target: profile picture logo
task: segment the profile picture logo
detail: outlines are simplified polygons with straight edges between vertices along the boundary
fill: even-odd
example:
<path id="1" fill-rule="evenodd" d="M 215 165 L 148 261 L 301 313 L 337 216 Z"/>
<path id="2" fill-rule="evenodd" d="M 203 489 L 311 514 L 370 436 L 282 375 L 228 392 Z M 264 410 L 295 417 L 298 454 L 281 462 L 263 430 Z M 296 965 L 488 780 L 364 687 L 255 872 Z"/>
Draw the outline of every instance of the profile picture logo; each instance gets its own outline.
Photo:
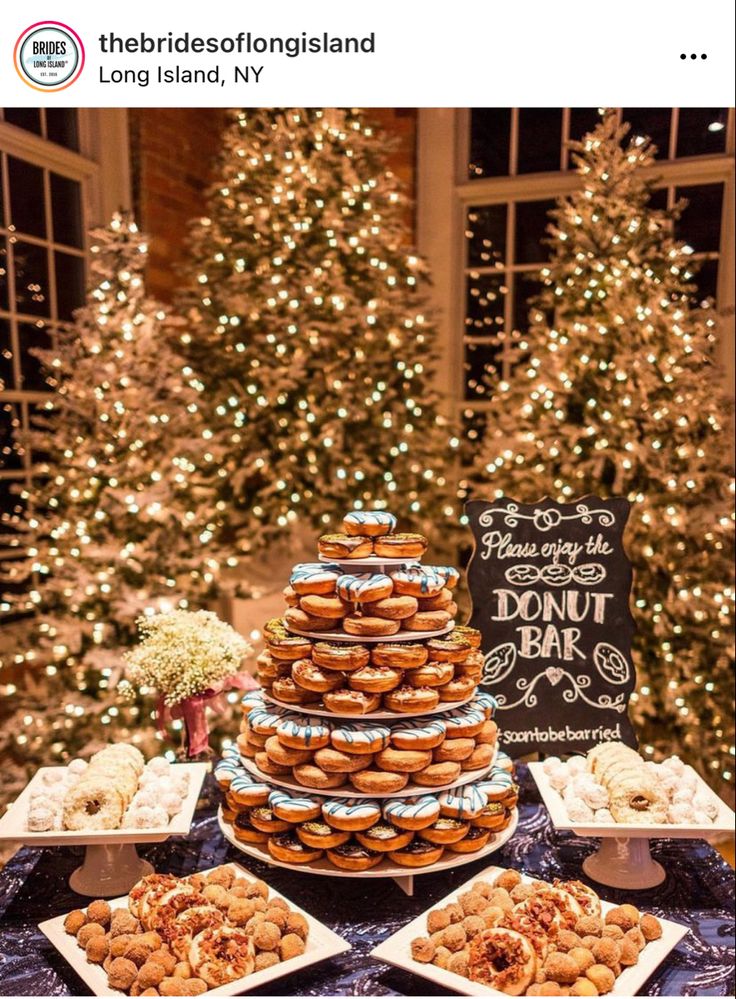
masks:
<path id="1" fill-rule="evenodd" d="M 59 21 L 41 21 L 30 26 L 19 36 L 14 49 L 14 62 L 16 70 L 23 81 L 34 89 L 42 91 L 56 91 L 65 89 L 77 79 L 83 69 L 85 58 L 84 47 L 80 38 L 74 30 Z"/>

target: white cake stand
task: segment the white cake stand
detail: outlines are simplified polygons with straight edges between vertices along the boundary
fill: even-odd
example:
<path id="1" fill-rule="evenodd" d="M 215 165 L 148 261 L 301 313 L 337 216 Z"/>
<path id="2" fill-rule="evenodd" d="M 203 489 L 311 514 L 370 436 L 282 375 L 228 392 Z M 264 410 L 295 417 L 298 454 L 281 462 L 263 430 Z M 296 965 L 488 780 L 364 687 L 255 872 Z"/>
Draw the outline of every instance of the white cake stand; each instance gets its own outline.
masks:
<path id="1" fill-rule="evenodd" d="M 97 898 L 114 897 L 126 893 L 140 878 L 153 871 L 152 865 L 137 855 L 137 844 L 162 842 L 173 836 L 184 836 L 188 834 L 204 778 L 209 768 L 207 763 L 174 764 L 175 769 L 186 768 L 190 776 L 189 789 L 180 812 L 172 818 L 167 826 L 151 829 L 94 830 L 33 832 L 27 829 L 27 815 L 31 796 L 36 787 L 44 787 L 44 774 L 51 769 L 64 769 L 44 767 L 39 769 L 24 790 L 0 820 L 0 841 L 16 841 L 28 847 L 82 846 L 86 848 L 83 863 L 72 874 L 69 881 L 70 887 L 79 894 Z"/>
<path id="2" fill-rule="evenodd" d="M 569 818 L 563 798 L 550 784 L 541 762 L 531 762 L 529 770 L 537 785 L 554 827 L 561 831 L 569 831 L 581 837 L 593 837 L 601 840 L 598 849 L 584 860 L 582 865 L 586 874 L 599 883 L 618 888 L 635 889 L 648 889 L 662 883 L 666 877 L 665 868 L 651 857 L 649 841 L 655 838 L 688 839 L 711 839 L 725 832 L 733 834 L 735 814 L 708 786 L 698 775 L 698 793 L 708 794 L 719 808 L 715 822 L 704 825 L 596 823 L 575 822 Z"/>

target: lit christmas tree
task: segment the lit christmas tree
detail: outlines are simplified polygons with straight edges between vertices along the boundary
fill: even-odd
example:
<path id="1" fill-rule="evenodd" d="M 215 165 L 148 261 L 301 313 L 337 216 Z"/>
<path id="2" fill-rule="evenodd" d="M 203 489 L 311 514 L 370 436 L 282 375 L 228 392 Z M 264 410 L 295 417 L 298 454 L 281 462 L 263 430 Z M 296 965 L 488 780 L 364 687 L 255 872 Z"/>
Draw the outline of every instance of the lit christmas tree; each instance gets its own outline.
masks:
<path id="1" fill-rule="evenodd" d="M 226 449 L 228 475 L 222 482 L 222 498 L 240 512 L 240 548 L 246 552 L 298 525 L 323 529 L 352 507 L 396 505 L 417 528 L 439 521 L 446 525 L 445 536 L 459 515 L 451 482 L 456 441 L 440 413 L 433 385 L 435 332 L 418 285 L 424 268 L 409 244 L 405 202 L 385 161 L 385 144 L 358 112 L 312 109 L 238 110 L 225 132 L 216 183 L 209 194 L 208 215 L 193 227 L 191 279 L 183 303 L 190 319 L 184 339 L 194 366 L 201 370 L 213 408 L 211 418 Z"/>
<path id="2" fill-rule="evenodd" d="M 543 273 L 544 288 L 531 313 L 531 329 L 520 341 L 521 357 L 510 383 L 500 383 L 489 414 L 488 432 L 476 465 L 477 492 L 533 502 L 546 494 L 564 501 L 587 493 L 627 497 L 633 505 L 626 541 L 634 566 L 635 655 L 640 687 L 632 708 L 646 752 L 682 753 L 720 788 L 733 778 L 733 583 L 733 477 L 724 425 L 729 408 L 714 361 L 714 320 L 709 310 L 694 305 L 690 249 L 672 236 L 673 214 L 649 206 L 653 185 L 641 172 L 654 159 L 649 140 L 625 141 L 626 131 L 610 113 L 575 149 L 580 188 L 552 213 L 552 260 Z"/>
<path id="3" fill-rule="evenodd" d="M 107 229 L 92 233 L 92 287 L 73 327 L 59 332 L 55 351 L 38 351 L 55 392 L 33 430 L 20 442 L 42 458 L 28 499 L 28 518 L 15 544 L 23 555 L 4 562 L 1 580 L 23 595 L 7 595 L 1 604 L 4 617 L 22 617 L 5 628 L 16 649 L 4 648 L 2 667 L 5 694 L 0 745 L 21 760 L 42 760 L 75 753 L 95 738 L 126 737 L 125 721 L 135 721 L 135 740 L 154 733 L 142 725 L 141 706 L 119 709 L 112 691 L 123 668 L 121 651 L 137 641 L 136 619 L 146 611 L 201 607 L 218 593 L 220 571 L 235 560 L 219 540 L 224 518 L 215 493 L 222 466 L 201 411 L 200 385 L 176 352 L 180 330 L 170 325 L 160 305 L 146 295 L 143 276 L 148 248 L 133 221 L 117 215 Z"/>

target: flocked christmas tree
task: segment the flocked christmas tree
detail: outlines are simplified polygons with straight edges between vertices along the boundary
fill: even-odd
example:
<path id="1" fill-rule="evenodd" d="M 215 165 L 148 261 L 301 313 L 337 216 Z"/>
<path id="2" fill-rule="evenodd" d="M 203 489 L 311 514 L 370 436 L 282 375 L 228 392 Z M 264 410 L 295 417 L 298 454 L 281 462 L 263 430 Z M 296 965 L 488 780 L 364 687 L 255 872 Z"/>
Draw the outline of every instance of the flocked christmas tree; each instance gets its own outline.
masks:
<path id="1" fill-rule="evenodd" d="M 551 213 L 552 260 L 542 273 L 544 288 L 530 315 L 531 328 L 520 344 L 525 354 L 508 383 L 500 383 L 489 413 L 488 432 L 476 466 L 477 494 L 505 495 L 530 502 L 547 494 L 564 502 L 587 493 L 626 496 L 633 504 L 626 541 L 634 566 L 635 657 L 640 685 L 633 707 L 642 742 L 649 752 L 682 753 L 720 788 L 733 779 L 732 693 L 733 689 L 733 478 L 724 424 L 729 410 L 714 362 L 714 321 L 711 311 L 694 305 L 690 249 L 672 236 L 675 213 L 656 210 L 649 203 L 653 183 L 641 170 L 653 162 L 653 146 L 641 137 L 629 142 L 611 113 L 574 149 L 581 187 Z"/>
<path id="2" fill-rule="evenodd" d="M 121 651 L 136 641 L 136 617 L 150 609 L 201 607 L 218 593 L 220 574 L 233 554 L 220 540 L 224 517 L 215 494 L 222 463 L 202 415 L 199 383 L 176 351 L 180 329 L 170 326 L 159 303 L 146 295 L 143 274 L 147 253 L 146 242 L 130 218 L 116 215 L 107 229 L 92 233 L 91 289 L 73 327 L 59 332 L 55 350 L 38 352 L 55 392 L 23 444 L 42 457 L 27 502 L 29 516 L 15 545 L 23 554 L 4 563 L 0 583 L 12 583 L 14 592 L 1 603 L 5 615 L 17 619 L 5 628 L 2 667 L 16 679 L 5 702 L 1 742 L 19 758 L 47 760 L 53 754 L 72 754 L 94 739 L 106 738 L 111 724 L 122 738 L 123 716 L 112 691 L 122 667 Z M 136 739 L 147 733 L 137 717 Z M 142 707 L 133 706 L 131 719 L 135 720 Z"/>
<path id="3" fill-rule="evenodd" d="M 194 365 L 201 370 L 228 459 L 222 497 L 241 514 L 241 550 L 249 551 L 297 525 L 323 529 L 353 506 L 398 505 L 403 525 L 455 524 L 458 512 L 451 483 L 456 441 L 440 413 L 433 385 L 435 332 L 418 285 L 424 268 L 409 244 L 405 201 L 385 161 L 385 144 L 358 112 L 312 109 L 236 111 L 226 130 L 217 168 L 218 180 L 209 193 L 208 215 L 192 228 L 193 267 L 183 304 L 191 321 L 184 338 Z"/>

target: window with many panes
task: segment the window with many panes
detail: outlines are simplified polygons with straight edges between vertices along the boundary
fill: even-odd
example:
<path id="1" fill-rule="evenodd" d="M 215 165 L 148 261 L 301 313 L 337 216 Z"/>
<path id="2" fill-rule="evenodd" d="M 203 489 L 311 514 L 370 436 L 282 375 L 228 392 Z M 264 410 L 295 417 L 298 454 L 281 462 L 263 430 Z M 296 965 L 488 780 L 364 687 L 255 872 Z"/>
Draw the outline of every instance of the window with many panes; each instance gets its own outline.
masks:
<path id="1" fill-rule="evenodd" d="M 76 109 L 0 109 L 0 550 L 6 552 L 16 521 L 23 511 L 19 487 L 30 487 L 37 457 L 23 448 L 17 438 L 17 430 L 28 428 L 37 408 L 42 405 L 52 389 L 33 350 L 52 346 L 56 329 L 71 321 L 74 310 L 83 302 L 85 286 L 85 238 L 89 200 L 87 186 L 95 172 L 95 165 L 80 153 L 80 112 Z"/>
<path id="2" fill-rule="evenodd" d="M 450 190 L 438 199 L 436 172 L 427 188 L 427 203 L 433 229 L 461 230 L 461 236 L 447 240 L 447 258 L 442 260 L 442 243 L 429 246 L 430 262 L 436 268 L 453 268 L 456 279 L 443 285 L 446 301 L 436 300 L 444 315 L 448 379 L 446 387 L 454 401 L 470 446 L 483 435 L 488 400 L 498 377 L 507 376 L 519 355 L 519 343 L 528 323 L 529 301 L 540 288 L 539 272 L 549 253 L 545 242 L 548 213 L 556 198 L 571 191 L 577 184 L 567 140 L 579 139 L 599 121 L 598 109 L 478 108 L 456 111 L 450 124 L 443 111 L 423 111 L 425 146 L 420 132 L 420 179 L 423 156 L 438 157 L 444 144 Z M 633 134 L 648 134 L 658 147 L 655 175 L 660 178 L 655 197 L 658 206 L 670 206 L 683 197 L 687 202 L 676 234 L 690 244 L 700 265 L 696 280 L 700 296 L 712 296 L 721 310 L 732 313 L 733 220 L 728 201 L 733 198 L 734 112 L 727 109 L 619 109 L 620 118 L 630 123 Z"/>

